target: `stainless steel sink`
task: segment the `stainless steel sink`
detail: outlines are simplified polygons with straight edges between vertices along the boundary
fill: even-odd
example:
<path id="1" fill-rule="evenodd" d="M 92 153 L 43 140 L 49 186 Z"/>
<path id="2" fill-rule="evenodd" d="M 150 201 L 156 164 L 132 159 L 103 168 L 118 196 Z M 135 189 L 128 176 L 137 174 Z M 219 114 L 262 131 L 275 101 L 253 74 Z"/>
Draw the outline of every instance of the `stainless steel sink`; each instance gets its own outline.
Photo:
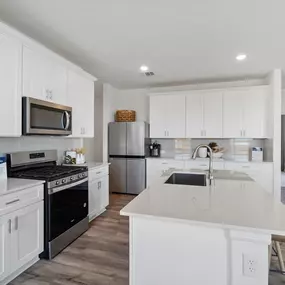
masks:
<path id="1" fill-rule="evenodd" d="M 202 174 L 186 173 L 174 173 L 166 180 L 165 184 L 172 184 L 187 185 L 202 186 L 206 186 L 206 174 Z"/>

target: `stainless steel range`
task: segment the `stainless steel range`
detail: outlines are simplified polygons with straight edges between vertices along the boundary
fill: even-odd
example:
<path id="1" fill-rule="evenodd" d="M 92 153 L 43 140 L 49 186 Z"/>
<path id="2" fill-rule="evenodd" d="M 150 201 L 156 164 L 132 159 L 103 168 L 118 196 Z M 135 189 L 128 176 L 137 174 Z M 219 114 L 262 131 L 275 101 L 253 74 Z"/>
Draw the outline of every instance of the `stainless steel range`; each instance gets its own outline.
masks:
<path id="1" fill-rule="evenodd" d="M 15 178 L 45 180 L 44 193 L 44 251 L 40 257 L 44 258 L 51 259 L 78 237 L 88 229 L 88 172 L 86 167 L 60 166 L 56 165 L 57 155 L 57 150 L 48 150 L 44 151 L 22 152 L 12 153 L 7 155 L 7 164 L 8 176 Z"/>

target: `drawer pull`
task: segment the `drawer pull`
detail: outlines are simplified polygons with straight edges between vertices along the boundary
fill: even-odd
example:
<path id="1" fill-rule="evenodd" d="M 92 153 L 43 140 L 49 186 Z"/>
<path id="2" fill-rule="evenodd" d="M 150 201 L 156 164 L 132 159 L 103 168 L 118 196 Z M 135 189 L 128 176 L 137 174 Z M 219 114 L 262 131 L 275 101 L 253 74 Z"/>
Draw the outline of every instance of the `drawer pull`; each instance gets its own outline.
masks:
<path id="1" fill-rule="evenodd" d="M 16 199 L 14 200 L 13 200 L 9 202 L 6 203 L 6 205 L 14 204 L 15 203 L 20 201 L 20 199 Z"/>
<path id="2" fill-rule="evenodd" d="M 10 218 L 9 220 L 8 224 L 9 222 L 8 229 L 9 234 L 11 234 L 12 230 L 12 222 Z"/>
<path id="3" fill-rule="evenodd" d="M 15 219 L 15 230 L 18 230 L 18 215 Z"/>
<path id="4" fill-rule="evenodd" d="M 169 164 L 166 162 L 162 162 L 162 164 Z"/>
<path id="5" fill-rule="evenodd" d="M 250 166 L 242 166 L 242 168 L 250 168 Z"/>
<path id="6" fill-rule="evenodd" d="M 208 166 L 205 164 L 201 164 L 198 166 Z"/>
<path id="7" fill-rule="evenodd" d="M 100 171 L 98 172 L 96 172 L 96 174 L 100 174 L 102 172 Z"/>

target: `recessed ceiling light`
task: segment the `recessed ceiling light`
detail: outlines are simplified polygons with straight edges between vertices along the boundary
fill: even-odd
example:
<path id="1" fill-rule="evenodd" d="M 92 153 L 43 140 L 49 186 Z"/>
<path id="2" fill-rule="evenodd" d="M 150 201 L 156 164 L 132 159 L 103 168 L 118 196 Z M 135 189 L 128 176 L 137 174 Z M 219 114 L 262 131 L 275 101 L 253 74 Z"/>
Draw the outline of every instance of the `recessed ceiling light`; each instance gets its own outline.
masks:
<path id="1" fill-rule="evenodd" d="M 241 61 L 245 60 L 247 57 L 247 55 L 245 54 L 239 54 L 236 56 L 236 60 Z"/>
<path id="2" fill-rule="evenodd" d="M 149 67 L 145 65 L 143 65 L 140 67 L 140 71 L 143 72 L 147 72 L 149 69 Z"/>

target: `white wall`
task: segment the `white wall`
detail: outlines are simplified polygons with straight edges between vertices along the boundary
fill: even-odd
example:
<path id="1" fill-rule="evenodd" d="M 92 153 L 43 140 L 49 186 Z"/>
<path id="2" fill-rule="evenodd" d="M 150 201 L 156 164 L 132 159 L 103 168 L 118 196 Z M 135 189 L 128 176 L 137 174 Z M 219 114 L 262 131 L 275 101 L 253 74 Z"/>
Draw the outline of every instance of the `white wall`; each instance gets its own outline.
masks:
<path id="1" fill-rule="evenodd" d="M 274 181 L 274 196 L 278 202 L 281 200 L 281 102 L 282 74 L 280 69 L 274 69 L 270 74 L 268 79 L 272 94 L 271 106 L 268 106 L 271 108 L 272 116 L 271 116 L 273 120 L 271 124 L 273 133 L 273 159 Z"/>

